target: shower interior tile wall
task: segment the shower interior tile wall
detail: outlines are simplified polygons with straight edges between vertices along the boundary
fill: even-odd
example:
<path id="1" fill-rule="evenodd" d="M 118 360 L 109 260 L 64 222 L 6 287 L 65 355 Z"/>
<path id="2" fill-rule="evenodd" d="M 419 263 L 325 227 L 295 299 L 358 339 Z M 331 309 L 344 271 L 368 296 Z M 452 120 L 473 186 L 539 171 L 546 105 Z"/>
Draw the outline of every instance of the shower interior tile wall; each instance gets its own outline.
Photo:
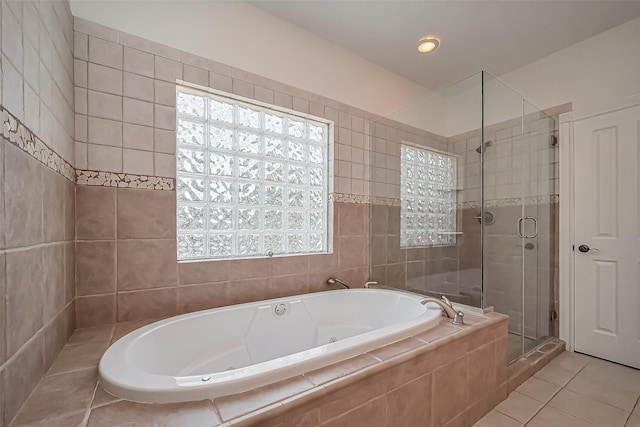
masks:
<path id="1" fill-rule="evenodd" d="M 2 1 L 0 7 L 2 35 L 0 39 L 2 75 L 0 89 L 4 121 L 10 117 L 16 128 L 3 122 L 3 137 L 0 141 L 0 263 L 0 414 L 0 426 L 8 426 L 26 399 L 51 365 L 75 328 L 74 247 L 74 183 L 53 170 L 52 157 L 47 155 L 51 150 L 73 165 L 74 158 L 73 38 L 73 19 L 68 3 L 56 1 Z M 24 126 L 31 131 L 19 135 L 32 135 L 47 146 L 47 150 L 29 154 L 16 143 L 17 134 L 9 132 Z"/>

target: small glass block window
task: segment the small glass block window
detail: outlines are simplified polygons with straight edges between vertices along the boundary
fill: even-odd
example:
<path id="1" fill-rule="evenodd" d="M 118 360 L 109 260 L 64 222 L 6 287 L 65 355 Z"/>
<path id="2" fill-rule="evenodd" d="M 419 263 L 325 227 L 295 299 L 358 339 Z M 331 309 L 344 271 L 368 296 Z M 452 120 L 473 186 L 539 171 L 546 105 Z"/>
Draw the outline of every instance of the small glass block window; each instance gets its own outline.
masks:
<path id="1" fill-rule="evenodd" d="M 416 247 L 451 246 L 456 244 L 456 170 L 457 164 L 456 157 L 427 149 L 419 148 L 402 144 L 401 149 L 401 247 Z"/>
<path id="2" fill-rule="evenodd" d="M 179 87 L 177 91 L 176 163 L 178 260 L 225 259 L 328 252 L 328 149 L 330 125 L 320 119 L 301 117 L 275 108 L 270 108 L 215 94 Z"/>

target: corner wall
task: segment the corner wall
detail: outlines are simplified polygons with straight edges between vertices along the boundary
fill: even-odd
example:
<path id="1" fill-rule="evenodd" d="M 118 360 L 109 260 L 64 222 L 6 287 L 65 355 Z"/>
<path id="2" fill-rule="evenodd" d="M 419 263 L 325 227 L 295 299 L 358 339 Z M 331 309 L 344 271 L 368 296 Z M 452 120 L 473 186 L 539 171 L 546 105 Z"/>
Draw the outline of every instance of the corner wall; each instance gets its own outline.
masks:
<path id="1" fill-rule="evenodd" d="M 73 136 L 74 132 L 73 61 L 73 18 L 67 3 L 59 1 L 1 1 L 2 71 L 2 132 L 0 144 L 0 293 L 0 425 L 7 427 L 55 359 L 75 327 L 74 248 L 74 203 Z"/>

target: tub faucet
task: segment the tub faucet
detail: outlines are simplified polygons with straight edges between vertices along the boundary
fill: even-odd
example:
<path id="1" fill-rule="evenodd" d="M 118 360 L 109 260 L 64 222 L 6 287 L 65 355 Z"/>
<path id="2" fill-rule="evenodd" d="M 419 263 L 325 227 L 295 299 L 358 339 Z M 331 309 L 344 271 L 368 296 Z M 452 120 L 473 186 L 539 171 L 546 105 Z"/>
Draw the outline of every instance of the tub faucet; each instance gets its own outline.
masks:
<path id="1" fill-rule="evenodd" d="M 339 284 L 345 288 L 345 289 L 349 289 L 351 288 L 348 284 L 337 278 L 332 278 L 334 277 L 327 279 L 327 283 L 331 285 L 335 284 Z"/>
<path id="2" fill-rule="evenodd" d="M 439 300 L 435 298 L 431 297 L 425 297 L 419 301 L 421 304 L 425 305 L 430 302 L 435 303 L 440 307 L 447 317 L 453 319 L 451 324 L 460 325 L 464 325 L 464 313 L 460 311 L 455 310 L 452 305 L 450 301 L 446 300 Z"/>

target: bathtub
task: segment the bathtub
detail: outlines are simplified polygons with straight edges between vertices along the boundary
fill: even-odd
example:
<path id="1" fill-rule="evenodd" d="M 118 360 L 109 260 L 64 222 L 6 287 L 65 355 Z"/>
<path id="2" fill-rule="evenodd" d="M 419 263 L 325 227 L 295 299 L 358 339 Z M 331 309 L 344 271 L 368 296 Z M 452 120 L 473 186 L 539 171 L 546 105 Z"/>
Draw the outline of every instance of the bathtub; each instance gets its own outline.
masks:
<path id="1" fill-rule="evenodd" d="M 420 305 L 421 296 L 400 291 L 373 289 L 351 289 L 300 295 L 195 312 L 162 320 L 133 331 L 112 344 L 102 356 L 99 366 L 100 385 L 114 396 L 133 401 L 151 403 L 180 402 L 207 399 L 243 392 L 323 367 L 434 327 L 440 322 L 441 310 L 434 304 Z"/>

